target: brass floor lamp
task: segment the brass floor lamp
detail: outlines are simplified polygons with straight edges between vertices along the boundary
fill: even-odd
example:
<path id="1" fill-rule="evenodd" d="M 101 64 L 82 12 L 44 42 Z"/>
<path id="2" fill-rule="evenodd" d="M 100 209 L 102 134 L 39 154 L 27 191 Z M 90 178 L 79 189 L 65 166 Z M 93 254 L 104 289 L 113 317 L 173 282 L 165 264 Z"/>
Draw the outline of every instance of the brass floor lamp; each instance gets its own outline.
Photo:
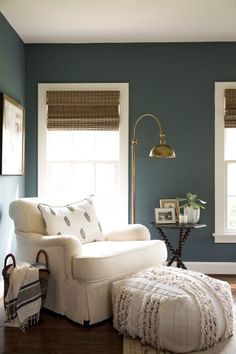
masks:
<path id="1" fill-rule="evenodd" d="M 132 192 L 131 201 L 131 221 L 133 225 L 136 221 L 136 214 L 135 216 L 136 209 L 135 205 L 136 199 L 136 147 L 138 143 L 136 136 L 136 130 L 137 126 L 142 119 L 146 117 L 150 117 L 154 119 L 157 123 L 159 128 L 160 143 L 152 148 L 149 154 L 149 157 L 162 158 L 175 158 L 175 152 L 170 146 L 166 144 L 166 137 L 162 128 L 160 122 L 158 118 L 152 114 L 144 114 L 138 118 L 134 126 L 133 131 L 133 135 L 131 141 L 131 194 Z"/>

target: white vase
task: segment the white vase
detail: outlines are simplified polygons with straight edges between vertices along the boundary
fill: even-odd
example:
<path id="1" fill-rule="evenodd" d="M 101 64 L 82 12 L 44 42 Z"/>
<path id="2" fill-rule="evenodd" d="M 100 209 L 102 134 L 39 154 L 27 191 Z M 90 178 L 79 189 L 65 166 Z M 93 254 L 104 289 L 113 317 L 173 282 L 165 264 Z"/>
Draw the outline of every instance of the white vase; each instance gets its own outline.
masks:
<path id="1" fill-rule="evenodd" d="M 190 206 L 189 208 L 188 206 L 184 208 L 184 215 L 188 216 L 187 217 L 187 222 L 191 224 L 194 224 L 198 222 L 200 217 L 200 208 L 194 209 L 194 208 Z"/>

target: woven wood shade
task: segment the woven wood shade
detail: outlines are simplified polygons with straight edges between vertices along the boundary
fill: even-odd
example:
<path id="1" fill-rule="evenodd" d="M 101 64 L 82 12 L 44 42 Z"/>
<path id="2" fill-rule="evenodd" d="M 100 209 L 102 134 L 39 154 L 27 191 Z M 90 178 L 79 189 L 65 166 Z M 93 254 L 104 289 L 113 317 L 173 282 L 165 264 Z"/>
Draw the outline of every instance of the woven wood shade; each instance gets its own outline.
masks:
<path id="1" fill-rule="evenodd" d="M 48 110 L 47 115 L 47 126 L 48 130 L 119 130 L 119 123 L 120 91 L 47 91 L 47 106 Z"/>
<path id="2" fill-rule="evenodd" d="M 224 118 L 224 122 L 225 128 L 236 128 L 236 89 L 226 89 L 225 92 L 225 105 Z"/>

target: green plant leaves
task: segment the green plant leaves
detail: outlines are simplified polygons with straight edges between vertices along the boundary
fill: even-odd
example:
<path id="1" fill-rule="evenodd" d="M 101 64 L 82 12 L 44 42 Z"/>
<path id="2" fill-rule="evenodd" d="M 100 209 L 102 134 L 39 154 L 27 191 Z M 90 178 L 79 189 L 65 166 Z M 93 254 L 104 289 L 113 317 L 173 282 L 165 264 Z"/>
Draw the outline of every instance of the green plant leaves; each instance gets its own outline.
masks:
<path id="1" fill-rule="evenodd" d="M 196 202 L 192 201 L 191 203 L 190 201 L 191 206 L 195 209 L 199 209 L 197 208 L 202 207 L 201 205 Z"/>
<path id="2" fill-rule="evenodd" d="M 181 202 L 188 201 L 188 199 L 184 198 L 177 197 L 178 201 Z"/>
<path id="3" fill-rule="evenodd" d="M 195 209 L 202 208 L 200 209 L 204 209 L 206 208 L 202 205 L 205 205 L 207 202 L 200 199 L 197 199 L 197 195 L 189 192 L 187 193 L 186 194 L 186 198 L 177 197 L 178 201 L 184 204 L 180 205 L 180 209 L 182 209 L 187 206 L 190 206 L 194 208 Z"/>
<path id="4" fill-rule="evenodd" d="M 182 209 L 187 206 L 189 206 L 189 203 L 186 203 L 182 205 L 178 208 Z M 186 199 L 185 198 L 185 200 L 186 200 Z"/>
<path id="5" fill-rule="evenodd" d="M 195 194 L 187 193 L 186 196 L 188 200 L 192 202 L 193 201 L 197 198 L 197 195 Z"/>

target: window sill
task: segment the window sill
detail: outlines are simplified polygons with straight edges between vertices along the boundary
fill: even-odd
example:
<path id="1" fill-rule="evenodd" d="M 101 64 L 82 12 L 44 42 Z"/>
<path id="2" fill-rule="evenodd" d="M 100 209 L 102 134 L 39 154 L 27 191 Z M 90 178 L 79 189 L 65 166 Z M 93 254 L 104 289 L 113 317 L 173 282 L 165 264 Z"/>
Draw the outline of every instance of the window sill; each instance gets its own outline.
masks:
<path id="1" fill-rule="evenodd" d="M 215 238 L 215 243 L 236 243 L 236 232 L 232 233 L 213 233 L 213 237 Z"/>

